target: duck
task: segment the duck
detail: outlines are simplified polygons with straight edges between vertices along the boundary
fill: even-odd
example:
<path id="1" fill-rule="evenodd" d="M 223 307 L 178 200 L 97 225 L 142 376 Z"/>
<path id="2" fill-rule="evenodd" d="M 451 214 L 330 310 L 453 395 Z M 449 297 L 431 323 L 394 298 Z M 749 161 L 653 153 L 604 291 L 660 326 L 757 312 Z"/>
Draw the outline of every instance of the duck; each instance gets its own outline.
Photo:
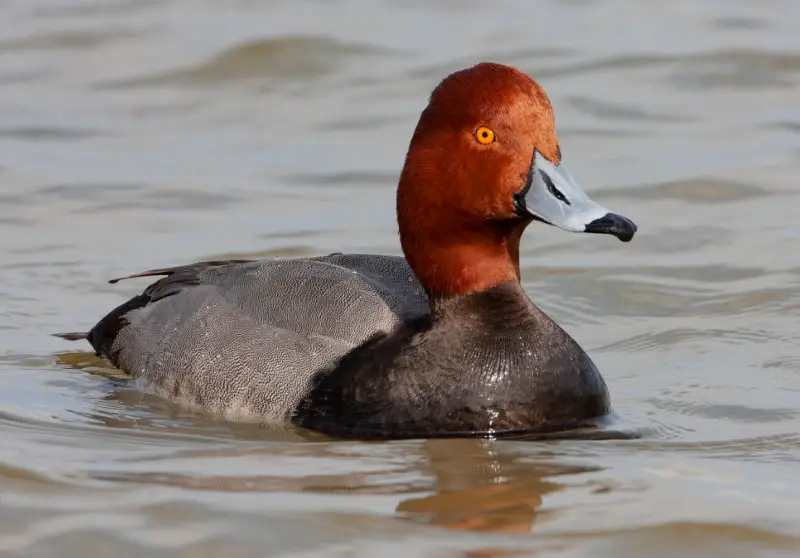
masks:
<path id="1" fill-rule="evenodd" d="M 371 439 L 506 436 L 564 431 L 600 422 L 611 413 L 609 390 L 597 367 L 578 343 L 529 299 L 520 282 L 520 243 L 523 232 L 534 221 L 571 232 L 609 235 L 628 243 L 637 231 L 635 222 L 592 201 L 567 170 L 562 156 L 552 105 L 543 88 L 529 75 L 514 67 L 494 62 L 482 62 L 449 74 L 434 88 L 413 132 L 396 188 L 396 212 L 402 256 L 339 252 L 315 257 L 216 260 L 151 270 L 111 280 L 160 277 L 141 292 L 107 313 L 89 331 L 55 334 L 69 341 L 87 340 L 97 355 L 132 377 L 138 389 L 233 420 L 293 425 L 332 437 Z"/>

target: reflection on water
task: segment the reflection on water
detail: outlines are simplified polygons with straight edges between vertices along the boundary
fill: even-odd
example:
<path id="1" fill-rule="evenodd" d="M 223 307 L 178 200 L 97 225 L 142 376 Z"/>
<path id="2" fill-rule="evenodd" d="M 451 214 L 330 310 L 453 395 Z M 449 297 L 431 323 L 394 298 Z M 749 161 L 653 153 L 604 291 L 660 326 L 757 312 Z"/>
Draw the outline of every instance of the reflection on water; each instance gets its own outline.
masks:
<path id="1" fill-rule="evenodd" d="M 444 443 L 426 442 L 427 464 L 436 479 L 435 493 L 418 498 L 406 499 L 398 505 L 397 511 L 439 526 L 465 530 L 512 532 L 529 532 L 536 518 L 536 510 L 542 505 L 542 497 L 559 489 L 557 484 L 544 480 L 548 477 L 586 472 L 590 469 L 556 464 L 539 465 L 519 462 L 519 456 L 505 455 L 495 450 L 492 443 L 468 441 Z"/>
<path id="2" fill-rule="evenodd" d="M 642 556 L 711 556 L 798 555 L 800 506 L 796 465 L 800 461 L 798 241 L 796 231 L 800 63 L 799 12 L 789 0 L 757 2 L 688 1 L 657 4 L 616 1 L 396 2 L 188 2 L 184 0 L 36 1 L 3 3 L 6 26 L 0 33 L 0 338 L 0 435 L 0 554 L 23 556 Z M 587 348 L 609 384 L 616 415 L 610 425 L 575 439 L 441 440 L 368 443 L 334 441 L 294 427 L 233 423 L 141 393 L 128 379 L 85 350 L 48 334 L 84 328 L 146 284 L 139 280 L 111 286 L 106 280 L 150 268 L 207 259 L 313 255 L 335 251 L 398 253 L 393 191 L 411 131 L 433 85 L 452 70 L 486 59 L 517 65 L 540 80 L 554 103 L 562 147 L 574 175 L 598 202 L 617 207 L 641 226 L 635 242 L 624 245 L 532 225 L 522 244 L 523 284 L 534 300 Z"/>
<path id="3" fill-rule="evenodd" d="M 329 495 L 392 495 L 401 498 L 395 509 L 399 516 L 414 521 L 453 529 L 500 532 L 527 532 L 531 530 L 543 496 L 559 489 L 557 482 L 548 482 L 545 478 L 587 472 L 592 468 L 554 463 L 525 463 L 518 456 L 499 453 L 493 441 L 461 440 L 425 441 L 415 448 L 416 458 L 393 469 L 335 474 L 312 474 L 305 476 L 268 475 L 236 476 L 185 474 L 170 472 L 111 473 L 98 471 L 89 473 L 92 478 L 112 481 L 154 484 L 198 490 L 213 490 L 229 492 L 306 493 Z M 217 460 L 259 458 L 264 454 L 275 459 L 275 450 L 256 447 L 244 449 L 190 451 L 171 456 L 168 460 L 186 462 L 212 458 Z M 312 452 L 318 459 L 337 458 L 338 450 L 328 445 L 317 445 Z M 424 478 L 401 483 L 397 480 L 421 474 Z M 360 450 L 367 455 L 371 453 L 368 445 Z M 296 455 L 297 451 L 292 449 L 285 456 Z M 388 485 L 387 478 L 397 481 Z"/>

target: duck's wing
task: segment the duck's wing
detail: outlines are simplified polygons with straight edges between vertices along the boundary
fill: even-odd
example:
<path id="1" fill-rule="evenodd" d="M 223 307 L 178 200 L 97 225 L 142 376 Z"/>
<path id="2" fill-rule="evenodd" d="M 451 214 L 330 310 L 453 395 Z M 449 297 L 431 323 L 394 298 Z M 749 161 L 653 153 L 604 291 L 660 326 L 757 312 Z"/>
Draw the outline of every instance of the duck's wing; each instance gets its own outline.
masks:
<path id="1" fill-rule="evenodd" d="M 428 313 L 427 297 L 403 257 L 335 254 L 323 257 L 297 259 L 213 261 L 149 271 L 128 278 L 166 275 L 104 317 L 86 335 L 64 334 L 65 339 L 87 338 L 98 354 L 163 394 L 186 399 L 216 411 L 254 413 L 264 416 L 285 416 L 304 391 L 311 377 L 363 342 L 389 332 L 402 323 L 426 317 Z"/>

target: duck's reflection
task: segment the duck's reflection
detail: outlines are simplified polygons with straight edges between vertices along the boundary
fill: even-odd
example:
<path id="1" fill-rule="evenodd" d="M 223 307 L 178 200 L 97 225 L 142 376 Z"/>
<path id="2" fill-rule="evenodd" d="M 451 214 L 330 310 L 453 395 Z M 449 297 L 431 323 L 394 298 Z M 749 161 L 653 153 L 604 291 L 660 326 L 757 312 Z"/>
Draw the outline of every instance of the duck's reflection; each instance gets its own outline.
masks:
<path id="1" fill-rule="evenodd" d="M 92 419 L 110 427 L 164 430 L 167 424 L 172 431 L 233 440 L 271 442 L 264 445 L 230 445 L 171 452 L 160 460 L 155 458 L 150 472 L 93 472 L 91 476 L 108 480 L 164 484 L 190 489 L 259 492 L 293 492 L 348 495 L 376 494 L 406 496 L 395 508 L 401 518 L 452 529 L 494 532 L 528 532 L 543 515 L 538 511 L 545 496 L 561 489 L 558 476 L 587 472 L 594 469 L 564 464 L 543 444 L 472 439 L 447 439 L 382 443 L 374 442 L 275 443 L 326 439 L 314 433 L 290 427 L 239 424 L 223 421 L 201 412 L 189 411 L 158 398 L 144 395 L 116 378 Z M 318 459 L 319 465 L 311 475 L 262 475 L 264 460 L 297 457 Z M 115 379 L 113 370 L 106 370 L 88 353 L 69 353 L 57 356 L 61 364 L 90 371 Z M 206 460 L 238 458 L 254 469 L 231 475 L 206 473 L 215 466 Z M 185 464 L 202 463 L 201 472 L 180 474 L 158 470 L 160 461 L 180 461 Z M 322 472 L 332 464 L 340 469 L 353 459 L 353 473 L 329 474 Z M 386 457 L 385 466 L 365 471 L 362 463 L 375 461 L 376 456 Z"/>
<path id="2" fill-rule="evenodd" d="M 501 450 L 514 448 L 501 442 L 462 439 L 458 440 L 430 440 L 423 442 L 429 468 L 435 479 L 433 494 L 406 499 L 398 505 L 397 511 L 406 516 L 440 526 L 471 531 L 524 532 L 531 530 L 544 495 L 559 490 L 560 485 L 548 477 L 585 472 L 590 469 L 558 464 L 541 451 L 523 454 Z"/>

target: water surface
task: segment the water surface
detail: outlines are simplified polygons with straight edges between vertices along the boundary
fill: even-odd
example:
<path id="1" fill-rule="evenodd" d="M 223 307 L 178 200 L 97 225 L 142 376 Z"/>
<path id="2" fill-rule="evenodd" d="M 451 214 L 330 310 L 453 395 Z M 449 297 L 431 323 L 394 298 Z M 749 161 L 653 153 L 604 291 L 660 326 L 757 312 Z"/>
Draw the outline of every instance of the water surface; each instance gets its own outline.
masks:
<path id="1" fill-rule="evenodd" d="M 800 242 L 797 235 L 797 170 L 800 166 L 800 11 L 791 0 L 639 2 L 613 1 L 373 1 L 5 0 L 0 38 L 0 443 L 0 553 L 11 556 L 500 556 L 615 557 L 662 556 L 797 556 L 800 551 L 800 345 Z M 540 80 L 554 103 L 564 156 L 573 174 L 597 201 L 635 219 L 641 231 L 630 244 L 533 225 L 523 241 L 523 284 L 534 300 L 586 348 L 609 383 L 619 428 L 641 435 L 634 440 L 337 442 L 297 430 L 229 424 L 143 394 L 79 346 L 47 334 L 90 327 L 102 314 L 145 286 L 143 280 L 107 285 L 110 278 L 155 267 L 228 256 L 314 255 L 335 251 L 399 252 L 394 215 L 394 188 L 411 132 L 432 88 L 449 71 L 486 59 L 517 65 Z"/>

